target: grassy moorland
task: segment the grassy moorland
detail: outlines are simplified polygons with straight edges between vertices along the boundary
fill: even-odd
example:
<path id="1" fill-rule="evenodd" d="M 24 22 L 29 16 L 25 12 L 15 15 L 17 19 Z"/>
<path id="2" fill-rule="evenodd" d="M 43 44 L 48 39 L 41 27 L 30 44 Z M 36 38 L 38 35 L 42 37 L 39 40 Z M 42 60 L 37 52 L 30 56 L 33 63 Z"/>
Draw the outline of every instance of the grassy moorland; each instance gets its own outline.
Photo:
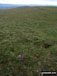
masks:
<path id="1" fill-rule="evenodd" d="M 39 73 L 42 71 L 56 71 L 57 69 L 57 7 L 18 7 L 20 8 L 16 8 L 10 9 L 0 10 L 0 76 L 39 76 Z M 22 57 L 22 59 L 19 59 L 18 56 L 21 55 Z"/>

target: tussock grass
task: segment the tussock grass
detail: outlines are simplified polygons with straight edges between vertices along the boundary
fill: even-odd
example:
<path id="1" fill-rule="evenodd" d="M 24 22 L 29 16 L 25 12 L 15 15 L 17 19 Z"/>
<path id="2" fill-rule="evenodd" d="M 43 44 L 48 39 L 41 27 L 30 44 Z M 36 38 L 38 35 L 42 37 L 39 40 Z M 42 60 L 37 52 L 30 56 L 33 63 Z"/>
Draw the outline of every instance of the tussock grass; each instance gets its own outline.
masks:
<path id="1" fill-rule="evenodd" d="M 10 9 L 0 10 L 0 76 L 39 76 L 39 73 L 42 71 L 56 71 L 57 69 L 57 7 L 18 7 L 20 8 L 16 8 Z M 19 55 L 23 56 L 23 60 L 19 60 L 18 58 L 18 54 Z"/>

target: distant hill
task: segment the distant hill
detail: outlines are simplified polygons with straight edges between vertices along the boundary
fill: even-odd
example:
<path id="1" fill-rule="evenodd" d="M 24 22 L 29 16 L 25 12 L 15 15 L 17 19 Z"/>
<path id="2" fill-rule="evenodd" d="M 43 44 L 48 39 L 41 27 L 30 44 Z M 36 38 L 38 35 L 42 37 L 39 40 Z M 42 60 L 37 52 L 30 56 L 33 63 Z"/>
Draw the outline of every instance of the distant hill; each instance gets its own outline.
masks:
<path id="1" fill-rule="evenodd" d="M 23 5 L 11 4 L 0 4 L 0 9 L 11 8 L 13 8 L 23 6 Z"/>
<path id="2" fill-rule="evenodd" d="M 22 7 L 23 6 L 27 7 L 30 6 L 28 7 L 35 6 L 53 6 L 51 5 L 40 5 L 30 4 L 26 5 L 20 4 L 1 4 L 0 2 L 0 9 L 4 9 L 11 8 Z M 54 6 L 55 6 L 55 5 L 54 4 Z"/>

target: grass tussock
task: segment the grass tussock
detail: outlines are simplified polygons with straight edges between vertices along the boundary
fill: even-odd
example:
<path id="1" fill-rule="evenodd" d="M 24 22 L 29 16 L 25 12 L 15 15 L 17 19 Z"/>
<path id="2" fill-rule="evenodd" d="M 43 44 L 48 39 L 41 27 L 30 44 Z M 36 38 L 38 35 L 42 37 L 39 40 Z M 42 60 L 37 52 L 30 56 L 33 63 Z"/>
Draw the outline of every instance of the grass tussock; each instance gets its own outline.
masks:
<path id="1" fill-rule="evenodd" d="M 0 76 L 39 76 L 39 73 L 42 71 L 56 71 L 57 69 L 57 7 L 21 7 L 17 8 L 4 10 L 0 10 Z"/>

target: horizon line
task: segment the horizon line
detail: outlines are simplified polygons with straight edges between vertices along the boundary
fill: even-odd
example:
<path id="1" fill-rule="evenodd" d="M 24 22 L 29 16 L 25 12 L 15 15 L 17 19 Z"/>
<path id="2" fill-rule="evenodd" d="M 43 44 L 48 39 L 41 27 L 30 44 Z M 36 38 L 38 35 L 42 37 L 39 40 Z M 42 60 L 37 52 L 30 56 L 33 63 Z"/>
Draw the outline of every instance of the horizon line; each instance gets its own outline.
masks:
<path id="1" fill-rule="evenodd" d="M 47 4 L 18 4 L 6 3 L 0 3 L 1 4 L 6 4 L 15 5 L 19 5 L 30 6 L 57 6 L 57 5 L 53 4 L 55 5 Z"/>

